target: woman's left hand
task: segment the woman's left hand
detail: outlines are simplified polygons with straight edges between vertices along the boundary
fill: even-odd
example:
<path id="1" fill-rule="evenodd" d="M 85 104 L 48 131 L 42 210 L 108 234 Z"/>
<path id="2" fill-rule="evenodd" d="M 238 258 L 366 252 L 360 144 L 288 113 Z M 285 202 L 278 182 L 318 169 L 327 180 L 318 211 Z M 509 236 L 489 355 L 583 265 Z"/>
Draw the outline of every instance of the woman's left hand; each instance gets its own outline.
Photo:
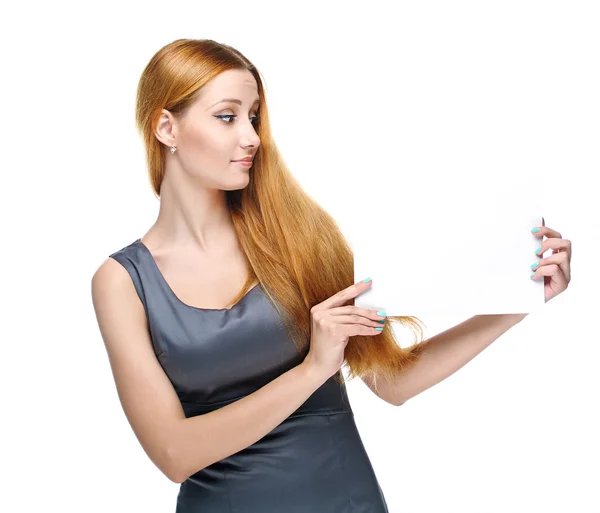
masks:
<path id="1" fill-rule="evenodd" d="M 534 235 L 539 238 L 548 237 L 541 244 L 541 250 L 536 254 L 541 255 L 549 249 L 553 250 L 552 255 L 539 261 L 537 266 L 533 266 L 534 272 L 532 276 L 534 280 L 544 277 L 544 290 L 545 302 L 547 302 L 559 294 L 566 290 L 571 279 L 570 271 L 571 251 L 571 241 L 566 239 L 562 239 L 560 233 L 550 228 L 545 226 L 545 221 L 542 216 L 542 225 Z"/>

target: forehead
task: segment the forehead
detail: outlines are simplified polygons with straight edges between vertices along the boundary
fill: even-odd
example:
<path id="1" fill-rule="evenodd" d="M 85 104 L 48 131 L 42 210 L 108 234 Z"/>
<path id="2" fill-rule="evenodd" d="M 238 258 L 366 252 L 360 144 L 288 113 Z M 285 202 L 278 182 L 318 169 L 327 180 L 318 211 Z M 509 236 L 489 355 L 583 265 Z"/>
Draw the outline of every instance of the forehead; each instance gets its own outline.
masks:
<path id="1" fill-rule="evenodd" d="M 247 70 L 228 70 L 221 73 L 210 81 L 200 90 L 198 98 L 199 102 L 206 108 L 225 98 L 239 99 L 244 103 L 253 103 L 255 99 L 259 97 L 257 84 L 252 74 Z"/>

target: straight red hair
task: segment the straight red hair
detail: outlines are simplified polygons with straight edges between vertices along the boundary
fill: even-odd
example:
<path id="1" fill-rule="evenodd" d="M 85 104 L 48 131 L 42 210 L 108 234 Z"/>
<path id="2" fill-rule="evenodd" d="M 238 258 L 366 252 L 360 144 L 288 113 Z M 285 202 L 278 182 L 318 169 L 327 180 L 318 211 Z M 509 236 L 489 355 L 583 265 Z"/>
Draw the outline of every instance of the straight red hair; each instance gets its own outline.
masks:
<path id="1" fill-rule="evenodd" d="M 155 196 L 160 199 L 160 188 L 164 176 L 167 147 L 155 137 L 155 130 L 162 109 L 170 110 L 175 116 L 184 114 L 205 84 L 224 71 L 234 69 L 248 70 L 256 79 L 260 101 L 256 130 L 261 142 L 255 157 L 249 183 L 243 190 L 225 191 L 235 230 L 251 272 L 247 282 L 231 304 L 237 303 L 257 280 L 282 318 L 299 351 L 305 356 L 309 349 L 311 327 L 310 308 L 354 283 L 353 252 L 333 219 L 304 191 L 292 175 L 273 140 L 263 84 L 257 68 L 236 49 L 212 40 L 179 39 L 161 48 L 151 59 L 144 70 L 138 83 L 135 113 L 136 125 L 144 140 L 149 177 Z M 424 347 L 421 320 L 411 316 L 388 316 L 382 334 L 371 336 L 351 336 L 345 350 L 345 363 L 349 371 L 348 379 L 374 377 L 391 381 L 397 373 L 416 360 Z M 408 327 L 413 334 L 413 345 L 403 349 L 395 338 L 392 323 Z"/>

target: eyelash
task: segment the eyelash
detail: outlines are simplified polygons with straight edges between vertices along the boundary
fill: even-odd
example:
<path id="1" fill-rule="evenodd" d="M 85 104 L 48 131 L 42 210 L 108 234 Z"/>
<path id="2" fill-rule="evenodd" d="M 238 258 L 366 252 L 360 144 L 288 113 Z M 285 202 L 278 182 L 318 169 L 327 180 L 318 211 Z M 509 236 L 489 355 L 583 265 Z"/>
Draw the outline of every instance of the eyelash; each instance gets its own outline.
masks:
<path id="1" fill-rule="evenodd" d="M 234 118 L 238 116 L 236 115 L 218 115 L 214 117 L 216 117 L 220 119 L 227 118 Z M 254 116 L 255 120 L 252 122 L 255 123 L 260 119 L 260 116 Z M 232 121 L 228 121 L 230 122 L 224 122 L 227 124 L 232 124 Z"/>

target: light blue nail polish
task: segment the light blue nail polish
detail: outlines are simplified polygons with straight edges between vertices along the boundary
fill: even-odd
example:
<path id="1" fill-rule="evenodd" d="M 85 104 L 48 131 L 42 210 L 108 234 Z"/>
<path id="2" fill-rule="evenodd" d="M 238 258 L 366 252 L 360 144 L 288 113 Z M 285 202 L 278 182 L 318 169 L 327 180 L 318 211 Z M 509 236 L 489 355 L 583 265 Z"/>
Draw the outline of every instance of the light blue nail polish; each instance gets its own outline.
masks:
<path id="1" fill-rule="evenodd" d="M 367 283 L 372 280 L 371 279 L 370 277 L 363 280 L 364 283 Z"/>
<path id="2" fill-rule="evenodd" d="M 539 264 L 540 263 L 536 262 L 530 265 L 531 269 L 535 269 Z"/>
<path id="3" fill-rule="evenodd" d="M 537 254 L 540 253 L 541 249 L 542 251 L 542 246 L 540 246 L 536 249 L 535 253 Z"/>
<path id="4" fill-rule="evenodd" d="M 377 328 L 375 328 L 376 330 L 381 331 L 384 329 L 380 327 Z"/>
<path id="5" fill-rule="evenodd" d="M 540 231 L 540 229 L 538 228 L 533 228 L 531 231 L 534 233 L 536 233 Z"/>
<path id="6" fill-rule="evenodd" d="M 532 273 L 530 276 L 531 279 L 533 279 L 533 278 L 535 274 L 536 273 Z"/>
<path id="7" fill-rule="evenodd" d="M 385 311 L 379 311 L 378 310 L 377 315 L 381 316 L 385 316 L 387 315 Z"/>

